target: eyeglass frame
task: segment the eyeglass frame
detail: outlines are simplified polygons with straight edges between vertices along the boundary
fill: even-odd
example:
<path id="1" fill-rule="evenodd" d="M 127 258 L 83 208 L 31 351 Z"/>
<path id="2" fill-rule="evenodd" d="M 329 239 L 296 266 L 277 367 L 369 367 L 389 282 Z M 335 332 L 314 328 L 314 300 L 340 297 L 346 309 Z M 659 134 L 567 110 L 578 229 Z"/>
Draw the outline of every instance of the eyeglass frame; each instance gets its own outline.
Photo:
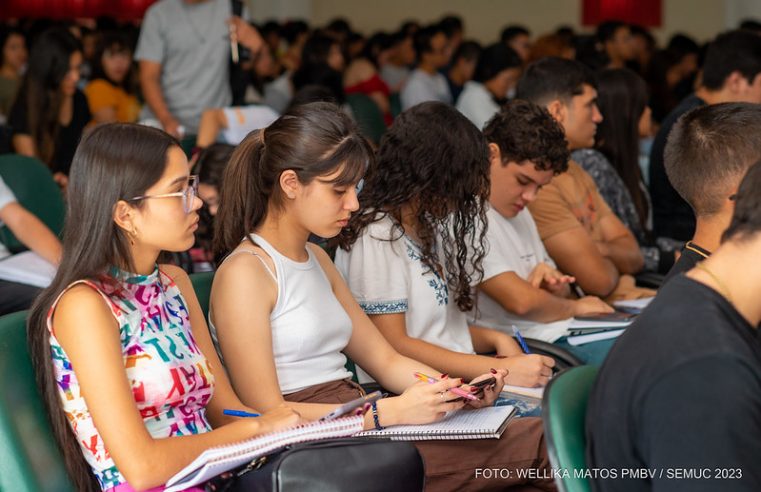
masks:
<path id="1" fill-rule="evenodd" d="M 183 210 L 188 215 L 192 210 L 194 198 L 198 196 L 198 188 L 199 182 L 198 175 L 190 175 L 188 178 L 188 186 L 181 191 L 177 192 L 153 195 L 144 195 L 131 198 L 126 200 L 129 202 L 154 198 L 163 198 L 178 197 L 182 198 Z"/>

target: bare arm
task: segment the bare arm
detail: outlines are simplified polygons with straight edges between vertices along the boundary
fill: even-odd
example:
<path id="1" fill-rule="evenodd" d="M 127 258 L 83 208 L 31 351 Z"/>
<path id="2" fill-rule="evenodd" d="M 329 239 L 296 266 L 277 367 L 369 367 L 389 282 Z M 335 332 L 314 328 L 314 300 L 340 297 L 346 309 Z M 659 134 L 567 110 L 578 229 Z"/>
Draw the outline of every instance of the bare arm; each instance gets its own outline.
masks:
<path id="1" fill-rule="evenodd" d="M 62 253 L 61 242 L 43 222 L 17 202 L 11 202 L 0 210 L 0 220 L 5 223 L 21 243 L 52 264 L 57 265 L 60 261 Z"/>
<path id="2" fill-rule="evenodd" d="M 635 274 L 642 270 L 644 263 L 644 259 L 642 255 L 637 242 L 631 231 L 621 222 L 615 214 L 608 214 L 601 219 L 599 224 L 603 237 L 603 241 L 596 243 L 601 254 L 610 259 L 621 274 Z"/>
<path id="3" fill-rule="evenodd" d="M 149 434 L 137 409 L 130 384 L 126 376 L 118 326 L 101 296 L 87 286 L 76 286 L 63 296 L 56 311 L 53 323 L 56 336 L 72 363 L 89 411 L 110 455 L 131 486 L 138 490 L 159 486 L 193 460 L 201 452 L 209 447 L 230 443 L 281 427 L 296 424 L 298 416 L 288 411 L 279 411 L 270 416 L 256 419 L 241 419 L 209 432 L 187 436 L 156 439 Z M 225 377 L 215 368 L 216 378 Z M 82 328 L 87 327 L 87 337 L 82 336 Z"/>
<path id="4" fill-rule="evenodd" d="M 34 141 L 30 135 L 26 134 L 14 134 L 12 138 L 12 144 L 15 151 L 18 154 L 30 157 L 37 157 L 36 147 Z"/>
<path id="5" fill-rule="evenodd" d="M 112 107 L 103 107 L 97 111 L 92 114 L 92 118 L 95 123 L 98 124 L 116 122 L 117 120 L 116 110 Z"/>
<path id="6" fill-rule="evenodd" d="M 560 270 L 575 277 L 578 283 L 585 292 L 601 297 L 605 297 L 613 291 L 618 283 L 619 273 L 615 265 L 611 260 L 600 253 L 595 243 L 587 232 L 582 226 L 578 226 L 556 234 L 544 239 L 544 245 Z"/>
<path id="7" fill-rule="evenodd" d="M 143 95 L 146 102 L 163 127 L 166 132 L 179 137 L 178 129 L 179 123 L 171 113 L 165 101 L 161 87 L 161 77 L 162 65 L 157 62 L 146 60 L 140 60 L 139 64 L 140 72 L 140 83 Z"/>
<path id="8" fill-rule="evenodd" d="M 482 282 L 479 286 L 481 291 L 496 301 L 507 311 L 525 319 L 545 323 L 557 321 L 578 315 L 597 312 L 607 312 L 612 309 L 600 299 L 591 295 L 579 300 L 568 299 L 554 295 L 543 289 L 535 287 L 512 272 L 505 272 Z"/>
<path id="9" fill-rule="evenodd" d="M 220 130 L 228 127 L 228 122 L 223 110 L 219 108 L 206 109 L 202 114 L 199 126 L 198 135 L 196 141 L 196 146 L 203 148 L 207 147 L 215 143 Z"/>
<path id="10" fill-rule="evenodd" d="M 519 355 L 523 352 L 513 338 L 505 333 L 492 329 L 475 326 L 469 326 L 469 332 L 470 332 L 474 350 L 478 353 L 484 354 L 494 352 L 498 355 L 503 356 L 508 356 Z"/>
<path id="11" fill-rule="evenodd" d="M 398 352 L 406 356 L 438 368 L 443 372 L 467 379 L 471 379 L 492 369 L 508 369 L 507 383 L 524 386 L 533 386 L 546 384 L 554 362 L 551 358 L 538 355 L 517 355 L 502 359 L 453 351 L 414 337 L 410 337 L 407 332 L 405 314 L 394 314 L 372 315 L 370 319 L 389 342 Z"/>

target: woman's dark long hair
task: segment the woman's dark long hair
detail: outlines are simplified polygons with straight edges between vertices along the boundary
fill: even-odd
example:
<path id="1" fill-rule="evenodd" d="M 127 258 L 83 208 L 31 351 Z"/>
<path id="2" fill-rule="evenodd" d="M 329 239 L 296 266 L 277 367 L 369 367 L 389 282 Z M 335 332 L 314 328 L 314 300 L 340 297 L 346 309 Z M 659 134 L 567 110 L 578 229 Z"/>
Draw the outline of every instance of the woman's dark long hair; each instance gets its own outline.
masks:
<path id="1" fill-rule="evenodd" d="M 316 33 L 307 40 L 302 51 L 301 64 L 298 69 L 293 75 L 292 80 L 296 92 L 306 85 L 319 85 L 328 88 L 339 103 L 343 103 L 345 99 L 343 85 L 342 74 L 328 65 L 328 60 L 332 47 L 341 45 L 336 40 L 323 34 Z"/>
<path id="2" fill-rule="evenodd" d="M 217 259 L 230 252 L 250 233 L 260 226 L 269 211 L 280 208 L 283 202 L 282 191 L 279 185 L 280 175 L 287 170 L 295 171 L 301 184 L 308 184 L 317 177 L 329 175 L 337 170 L 342 169 L 333 182 L 339 186 L 355 185 L 363 175 L 373 158 L 372 150 L 351 119 L 333 103 L 317 102 L 298 106 L 288 111 L 265 129 L 250 133 L 236 148 L 225 170 L 219 210 L 215 220 L 214 254 Z"/>
<path id="3" fill-rule="evenodd" d="M 119 31 L 110 31 L 100 35 L 93 60 L 91 80 L 103 79 L 116 86 L 121 88 L 130 94 L 134 93 L 133 80 L 133 69 L 132 65 L 125 75 L 124 79 L 120 82 L 112 80 L 108 77 L 103 67 L 102 59 L 105 52 L 129 53 L 131 57 L 133 50 L 132 45 L 129 38 L 126 34 Z"/>
<path id="4" fill-rule="evenodd" d="M 47 409 L 52 429 L 63 456 L 67 471 L 77 491 L 100 491 L 99 487 L 64 413 L 53 368 L 47 322 L 47 315 L 56 298 L 74 281 L 97 277 L 113 265 L 129 271 L 134 271 L 127 234 L 112 220 L 113 208 L 119 200 L 141 195 L 161 178 L 165 168 L 168 150 L 180 144 L 169 135 L 159 130 L 138 125 L 113 123 L 97 127 L 84 137 L 73 158 L 68 187 L 68 207 L 63 239 L 63 257 L 52 284 L 42 292 L 31 309 L 27 330 L 28 343 L 38 385 Z M 83 338 L 88 328 L 84 324 L 81 328 Z"/>
<path id="5" fill-rule="evenodd" d="M 598 125 L 596 136 L 596 146 L 608 159 L 622 179 L 632 198 L 643 229 L 647 230 L 646 225 L 648 214 L 648 200 L 642 187 L 642 178 L 639 162 L 639 121 L 648 103 L 648 95 L 646 83 L 639 75 L 628 69 L 606 69 L 598 73 L 598 106 L 604 117 L 602 123 Z"/>
<path id="6" fill-rule="evenodd" d="M 223 187 L 225 169 L 235 148 L 231 145 L 219 143 L 215 143 L 201 151 L 194 172 L 198 177 L 199 184 L 203 184 L 215 187 L 219 196 Z M 204 203 L 199 212 L 199 222 L 196 234 L 196 244 L 205 252 L 211 252 L 213 248 L 213 239 L 215 218 L 210 211 L 208 205 Z"/>
<path id="7" fill-rule="evenodd" d="M 352 217 L 340 237 L 340 246 L 348 252 L 367 226 L 389 215 L 395 220 L 399 236 L 405 232 L 402 223 L 402 207 L 412 206 L 416 223 L 415 235 L 420 243 L 423 264 L 433 272 L 446 273 L 448 285 L 460 310 L 467 311 L 474 306 L 474 298 L 470 287 L 483 275 L 482 262 L 485 251 L 484 238 L 486 230 L 485 206 L 489 193 L 489 163 L 487 142 L 480 131 L 460 113 L 448 105 L 437 102 L 426 102 L 413 107 L 399 115 L 381 140 L 377 160 L 368 170 L 360 197 L 360 209 Z"/>
<path id="8" fill-rule="evenodd" d="M 79 42 L 65 28 L 53 28 L 42 33 L 33 44 L 29 58 L 28 68 L 21 85 L 15 103 L 24 105 L 24 110 L 27 120 L 27 129 L 34 142 L 40 159 L 51 166 L 55 150 L 55 141 L 60 127 L 59 114 L 63 99 L 60 89 L 61 83 L 70 69 L 70 58 L 72 54 L 82 50 Z"/>

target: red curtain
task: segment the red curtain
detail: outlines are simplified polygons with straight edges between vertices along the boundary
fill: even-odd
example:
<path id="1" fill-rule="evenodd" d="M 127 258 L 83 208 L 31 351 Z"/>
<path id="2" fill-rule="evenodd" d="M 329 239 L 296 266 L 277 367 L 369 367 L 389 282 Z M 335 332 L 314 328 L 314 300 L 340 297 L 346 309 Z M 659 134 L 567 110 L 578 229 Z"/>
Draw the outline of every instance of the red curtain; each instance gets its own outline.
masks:
<path id="1" fill-rule="evenodd" d="M 618 20 L 647 27 L 657 27 L 661 26 L 662 18 L 662 0 L 583 0 L 582 24 L 587 25 L 596 25 L 607 20 Z"/>
<path id="2" fill-rule="evenodd" d="M 107 16 L 122 20 L 142 19 L 145 10 L 157 0 L 0 0 L 3 6 L 0 10 L 0 18 L 6 19 L 23 17 L 36 18 L 68 19 L 79 18 L 94 18 L 100 16 Z"/>

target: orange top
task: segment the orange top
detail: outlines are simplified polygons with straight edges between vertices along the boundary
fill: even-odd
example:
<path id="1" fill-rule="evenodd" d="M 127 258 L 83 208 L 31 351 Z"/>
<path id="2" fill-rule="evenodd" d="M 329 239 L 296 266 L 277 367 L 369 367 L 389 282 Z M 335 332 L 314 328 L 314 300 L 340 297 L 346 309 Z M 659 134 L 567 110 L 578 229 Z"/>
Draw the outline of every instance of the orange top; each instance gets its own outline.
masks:
<path id="1" fill-rule="evenodd" d="M 103 79 L 95 79 L 86 86 L 85 91 L 90 109 L 93 115 L 105 108 L 113 108 L 118 122 L 136 122 L 140 111 L 140 106 L 136 96 L 128 94 L 125 90 L 112 84 L 108 81 Z"/>

